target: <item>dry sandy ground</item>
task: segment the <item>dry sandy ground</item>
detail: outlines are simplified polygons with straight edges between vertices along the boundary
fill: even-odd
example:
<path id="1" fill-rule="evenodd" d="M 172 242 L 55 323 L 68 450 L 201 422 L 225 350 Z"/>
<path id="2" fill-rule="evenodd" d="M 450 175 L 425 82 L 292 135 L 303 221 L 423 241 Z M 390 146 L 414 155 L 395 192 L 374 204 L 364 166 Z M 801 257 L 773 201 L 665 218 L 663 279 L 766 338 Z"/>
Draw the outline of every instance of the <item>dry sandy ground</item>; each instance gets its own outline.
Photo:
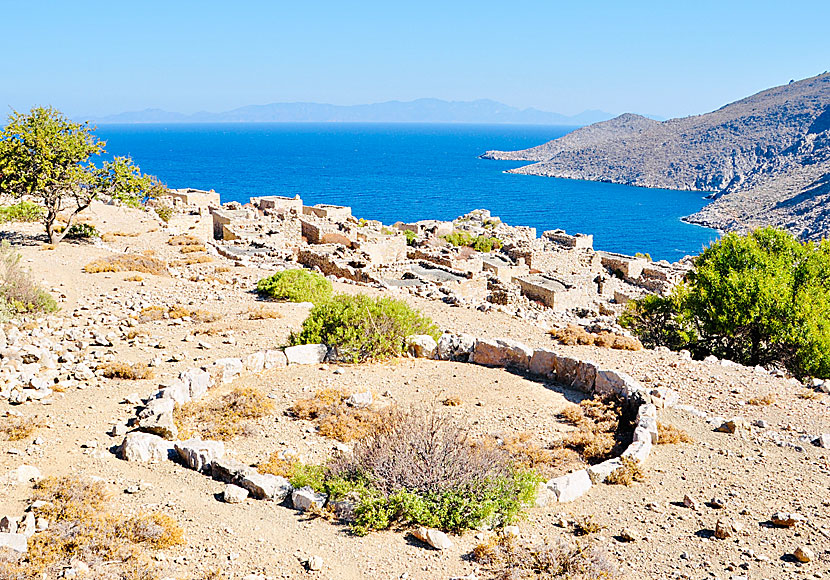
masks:
<path id="1" fill-rule="evenodd" d="M 39 431 L 42 443 L 0 441 L 0 474 L 25 462 L 37 466 L 45 475 L 82 474 L 100 476 L 112 484 L 118 506 L 127 511 L 158 508 L 176 517 L 184 528 L 188 544 L 166 555 L 176 563 L 179 578 L 198 578 L 200 571 L 219 565 L 237 578 L 254 572 L 280 578 L 393 578 L 434 579 L 468 575 L 477 568 L 468 556 L 483 534 L 470 533 L 454 538 L 455 547 L 441 552 L 426 549 L 403 532 L 393 531 L 354 537 L 345 528 L 269 502 L 250 500 L 235 506 L 217 500 L 223 485 L 173 462 L 151 465 L 119 461 L 111 450 L 121 441 L 106 434 L 113 423 L 126 423 L 136 410 L 123 399 L 134 392 L 145 398 L 181 370 L 225 356 L 239 356 L 285 343 L 289 330 L 298 328 L 309 308 L 294 304 L 268 304 L 281 318 L 250 321 L 248 311 L 259 303 L 252 287 L 267 272 L 236 266 L 218 257 L 212 263 L 188 266 L 184 278 L 144 275 L 144 282 L 127 281 L 128 273 L 85 274 L 83 264 L 112 252 L 153 250 L 163 259 L 179 259 L 178 248 L 165 244 L 171 234 L 188 233 L 206 238 L 210 231 L 209 218 L 181 217 L 166 229 L 145 214 L 98 205 L 89 216 L 102 232 L 142 232 L 103 245 L 62 244 L 55 250 L 41 250 L 35 226 L 14 225 L 6 229 L 37 277 L 63 295 L 61 316 L 108 330 L 121 326 L 135 304 L 186 305 L 222 315 L 210 325 L 165 320 L 136 326 L 146 335 L 97 349 L 110 359 L 146 362 L 161 355 L 156 379 L 140 381 L 102 380 L 92 387 L 58 394 L 47 403 L 28 403 L 14 409 L 47 425 Z M 767 421 L 767 428 L 753 427 L 733 435 L 716 432 L 705 419 L 682 410 L 664 410 L 660 420 L 688 431 L 694 443 L 658 446 L 647 464 L 647 480 L 632 486 L 600 486 L 575 502 L 530 509 L 520 528 L 523 537 L 531 541 L 573 536 L 561 520 L 590 515 L 605 527 L 592 538 L 612 555 L 625 578 L 830 578 L 830 452 L 812 445 L 810 438 L 830 431 L 827 398 L 804 399 L 805 387 L 744 367 L 689 361 L 674 353 L 609 351 L 595 347 L 555 347 L 630 373 L 645 384 L 677 388 L 682 401 L 709 415 Z M 559 409 L 582 398 L 578 393 L 501 370 L 454 363 L 405 359 L 383 364 L 344 366 L 324 365 L 276 370 L 238 381 L 267 392 L 276 402 L 275 413 L 253 423 L 247 434 L 226 444 L 232 455 L 252 464 L 281 449 L 293 449 L 306 461 L 323 461 L 339 445 L 316 434 L 311 423 L 291 419 L 282 413 L 295 401 L 329 385 L 355 391 L 371 390 L 380 403 L 427 403 L 458 396 L 463 404 L 446 409 L 469 425 L 476 436 L 529 432 L 544 445 L 569 428 L 556 420 Z M 483 313 L 401 295 L 448 330 L 484 337 L 510 337 L 535 347 L 554 347 L 545 329 L 500 312 Z M 23 512 L 31 485 L 0 487 L 0 514 Z M 769 518 L 776 511 L 796 511 L 808 518 L 808 524 L 792 529 L 772 527 Z M 731 518 L 744 524 L 745 533 L 723 541 L 711 536 L 718 518 Z M 818 559 L 805 565 L 790 555 L 800 545 L 811 546 Z M 306 572 L 302 564 L 310 555 L 322 556 L 325 564 L 320 572 Z M 748 399 L 771 394 L 776 401 L 768 406 L 747 405 Z M 336 283 L 337 291 L 378 293 L 374 290 Z M 213 275 L 228 283 L 190 282 L 190 277 Z M 698 511 L 682 505 L 687 493 L 700 502 Z M 727 501 L 719 510 L 704 504 L 715 496 Z M 624 543 L 618 535 L 625 527 L 637 538 Z M 124 491 L 140 483 L 138 494 Z M 98 448 L 81 447 L 96 440 Z M 0 401 L 0 414 L 10 408 Z M 214 333 L 193 335 L 206 328 Z"/>

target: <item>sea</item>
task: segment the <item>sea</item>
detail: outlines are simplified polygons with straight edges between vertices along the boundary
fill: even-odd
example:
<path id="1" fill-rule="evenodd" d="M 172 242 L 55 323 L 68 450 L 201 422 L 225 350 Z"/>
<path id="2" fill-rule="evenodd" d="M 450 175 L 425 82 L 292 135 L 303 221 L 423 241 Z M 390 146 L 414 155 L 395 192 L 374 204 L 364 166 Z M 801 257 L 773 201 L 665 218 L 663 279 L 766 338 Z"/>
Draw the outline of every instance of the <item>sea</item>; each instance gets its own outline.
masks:
<path id="1" fill-rule="evenodd" d="M 482 207 L 509 224 L 535 226 L 538 235 L 551 228 L 594 235 L 594 248 L 627 254 L 648 253 L 653 259 L 675 261 L 686 255 L 696 254 L 719 237 L 716 231 L 682 222 L 680 218 L 699 210 L 707 203 L 700 192 L 640 188 L 606 183 L 510 174 L 505 172 L 525 163 L 479 159 L 486 150 L 518 150 L 538 145 L 566 134 L 574 127 L 498 125 L 297 123 L 253 124 L 173 124 L 99 125 L 95 133 L 107 142 L 108 155 L 130 155 L 145 173 L 153 174 L 171 188 L 189 187 L 219 191 L 222 201 L 247 202 L 251 196 L 299 194 L 307 205 L 322 203 L 351 206 L 355 216 L 389 223 L 427 219 L 449 220 Z"/>

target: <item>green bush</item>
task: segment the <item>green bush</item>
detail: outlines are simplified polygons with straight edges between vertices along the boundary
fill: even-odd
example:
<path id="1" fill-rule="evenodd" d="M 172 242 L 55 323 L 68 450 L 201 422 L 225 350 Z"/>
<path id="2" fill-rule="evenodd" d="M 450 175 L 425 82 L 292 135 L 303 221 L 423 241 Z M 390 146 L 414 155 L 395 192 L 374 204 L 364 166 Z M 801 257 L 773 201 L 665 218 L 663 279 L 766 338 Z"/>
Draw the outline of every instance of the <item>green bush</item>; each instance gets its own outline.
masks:
<path id="1" fill-rule="evenodd" d="M 645 344 L 689 349 L 697 358 L 711 354 L 747 365 L 781 363 L 798 376 L 830 377 L 830 241 L 802 243 L 787 232 L 768 227 L 743 236 L 728 234 L 705 250 L 695 261 L 695 268 L 669 298 L 652 297 L 631 303 L 621 321 L 633 329 Z"/>
<path id="2" fill-rule="evenodd" d="M 292 345 L 307 344 L 325 344 L 335 349 L 340 360 L 357 363 L 369 360 L 378 360 L 403 355 L 406 337 L 415 334 L 429 334 L 437 339 L 439 335 L 436 325 L 430 320 L 408 306 L 405 302 L 388 298 L 374 298 L 359 294 L 355 295 L 338 295 L 326 302 L 317 303 L 305 321 L 299 333 L 292 333 L 290 340 Z"/>
<path id="3" fill-rule="evenodd" d="M 456 532 L 477 528 L 484 524 L 496 527 L 512 523 L 519 518 L 524 507 L 534 501 L 540 478 L 535 472 L 516 470 L 506 453 L 468 440 L 467 431 L 452 421 L 448 415 L 433 409 L 390 412 L 387 422 L 356 443 L 352 452 L 341 456 L 324 468 L 308 466 L 293 471 L 291 485 L 309 485 L 316 490 L 327 494 L 329 503 L 345 498 L 355 503 L 353 530 L 358 535 L 395 526 L 421 525 Z"/>
<path id="4" fill-rule="evenodd" d="M 471 247 L 477 251 L 486 253 L 502 247 L 503 243 L 499 238 L 486 236 L 478 236 L 474 237 L 468 232 L 456 231 L 448 235 L 444 236 L 444 239 L 454 246 L 459 247 L 465 246 Z"/>
<path id="5" fill-rule="evenodd" d="M 96 237 L 101 237 L 96 227 L 92 224 L 86 223 L 78 223 L 71 226 L 65 237 L 67 239 L 74 239 L 78 240 L 95 238 Z"/>
<path id="6" fill-rule="evenodd" d="M 33 280 L 29 271 L 23 268 L 20 264 L 21 255 L 13 250 L 7 242 L 3 242 L 0 246 L 0 318 L 7 319 L 21 314 L 54 312 L 58 309 L 57 304 L 50 294 Z"/>
<path id="7" fill-rule="evenodd" d="M 416 240 L 417 236 L 415 232 L 407 229 L 403 231 L 408 246 L 413 246 Z"/>
<path id="8" fill-rule="evenodd" d="M 256 289 L 261 296 L 274 300 L 296 302 L 311 302 L 319 304 L 329 300 L 332 294 L 332 285 L 330 281 L 318 273 L 302 269 L 292 269 L 276 273 L 270 277 L 259 280 Z"/>
<path id="9" fill-rule="evenodd" d="M 171 206 L 167 205 L 159 205 L 152 208 L 163 222 L 168 223 L 173 216 L 174 210 Z"/>
<path id="10" fill-rule="evenodd" d="M 42 206 L 32 202 L 26 201 L 7 206 L 0 206 L 0 223 L 13 222 L 35 222 L 40 221 L 46 212 Z"/>

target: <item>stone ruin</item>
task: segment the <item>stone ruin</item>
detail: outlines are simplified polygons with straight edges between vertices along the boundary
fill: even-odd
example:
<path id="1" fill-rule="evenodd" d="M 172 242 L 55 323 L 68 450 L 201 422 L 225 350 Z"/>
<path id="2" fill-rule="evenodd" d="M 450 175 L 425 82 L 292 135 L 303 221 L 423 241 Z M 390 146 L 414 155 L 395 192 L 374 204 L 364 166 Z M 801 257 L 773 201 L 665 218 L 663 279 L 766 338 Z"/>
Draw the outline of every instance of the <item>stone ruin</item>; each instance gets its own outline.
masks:
<path id="1" fill-rule="evenodd" d="M 630 256 L 593 250 L 593 236 L 581 234 L 571 235 L 562 230 L 544 231 L 539 238 L 534 228 L 506 224 L 486 210 L 475 210 L 452 221 L 424 220 L 410 223 L 398 222 L 389 227 L 377 221 L 356 218 L 349 207 L 324 204 L 306 206 L 300 197 L 265 196 L 252 198 L 248 204 L 231 203 L 208 207 L 213 217 L 214 244 L 221 254 L 238 261 L 277 269 L 304 266 L 337 278 L 363 284 L 402 289 L 416 295 L 483 310 L 499 308 L 524 316 L 554 323 L 594 317 L 604 318 L 609 325 L 629 300 L 651 293 L 666 293 L 690 270 L 690 261 L 673 264 L 650 261 L 646 256 Z M 497 241 L 491 251 L 483 252 L 467 246 L 455 246 L 445 238 L 454 234 L 469 240 L 485 238 Z"/>

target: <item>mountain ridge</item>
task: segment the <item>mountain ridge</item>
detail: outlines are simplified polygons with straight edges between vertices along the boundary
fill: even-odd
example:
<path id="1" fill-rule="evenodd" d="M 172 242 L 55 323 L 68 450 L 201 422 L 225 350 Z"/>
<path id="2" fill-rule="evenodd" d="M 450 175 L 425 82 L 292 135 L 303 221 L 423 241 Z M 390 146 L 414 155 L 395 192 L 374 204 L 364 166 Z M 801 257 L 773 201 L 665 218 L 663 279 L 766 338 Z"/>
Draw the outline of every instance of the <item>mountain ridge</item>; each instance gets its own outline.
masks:
<path id="1" fill-rule="evenodd" d="M 830 197 L 827 185 L 830 181 L 830 73 L 823 74 L 768 89 L 726 105 L 709 113 L 659 122 L 637 115 L 627 114 L 578 129 L 561 138 L 522 151 L 486 151 L 484 158 L 530 161 L 535 163 L 511 170 L 512 173 L 612 182 L 645 187 L 707 192 L 715 201 L 685 220 L 727 231 L 744 231 L 763 225 L 780 226 L 805 239 L 818 239 L 830 235 L 830 216 L 826 216 L 818 196 Z"/>
<path id="2" fill-rule="evenodd" d="M 131 123 L 246 123 L 273 122 L 331 122 L 476 123 L 560 125 L 581 126 L 612 118 L 612 114 L 597 110 L 587 110 L 572 116 L 548 112 L 533 108 L 521 109 L 488 99 L 469 101 L 448 101 L 430 98 L 423 98 L 410 101 L 388 101 L 370 104 L 350 105 L 337 105 L 307 102 L 273 103 L 262 105 L 249 105 L 226 111 L 215 113 L 205 111 L 189 114 L 166 111 L 161 109 L 147 109 L 97 117 L 95 121 L 102 124 Z"/>

